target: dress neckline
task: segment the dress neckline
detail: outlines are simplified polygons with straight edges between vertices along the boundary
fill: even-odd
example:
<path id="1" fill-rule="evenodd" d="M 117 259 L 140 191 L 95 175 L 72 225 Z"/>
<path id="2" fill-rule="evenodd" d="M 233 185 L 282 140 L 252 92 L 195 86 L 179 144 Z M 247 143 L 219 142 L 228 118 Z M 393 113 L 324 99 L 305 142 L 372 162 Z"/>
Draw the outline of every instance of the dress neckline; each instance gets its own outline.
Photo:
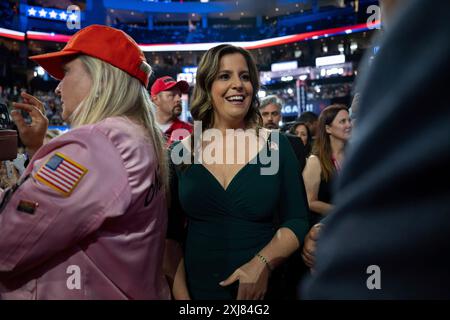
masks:
<path id="1" fill-rule="evenodd" d="M 234 175 L 231 179 L 227 186 L 225 187 L 221 184 L 218 178 L 205 166 L 201 163 L 198 164 L 215 182 L 220 188 L 223 192 L 228 192 L 230 188 L 233 184 L 239 175 L 240 175 L 246 170 L 249 165 L 254 164 L 258 164 L 258 160 L 257 160 L 261 153 L 264 149 L 269 149 L 269 144 L 271 140 L 271 132 L 270 132 L 267 137 L 266 141 L 264 145 L 253 158 L 242 166 Z"/>

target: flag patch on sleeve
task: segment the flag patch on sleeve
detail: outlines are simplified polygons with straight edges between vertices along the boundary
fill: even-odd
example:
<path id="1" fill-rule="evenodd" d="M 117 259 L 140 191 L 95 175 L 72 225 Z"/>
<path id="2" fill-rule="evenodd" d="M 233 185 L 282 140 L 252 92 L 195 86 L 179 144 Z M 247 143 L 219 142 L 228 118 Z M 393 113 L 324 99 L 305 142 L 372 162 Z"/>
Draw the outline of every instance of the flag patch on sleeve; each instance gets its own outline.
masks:
<path id="1" fill-rule="evenodd" d="M 38 171 L 34 177 L 41 182 L 62 194 L 63 196 L 68 197 L 73 191 L 84 176 L 88 171 L 86 168 L 64 155 L 60 153 L 55 153 Z"/>

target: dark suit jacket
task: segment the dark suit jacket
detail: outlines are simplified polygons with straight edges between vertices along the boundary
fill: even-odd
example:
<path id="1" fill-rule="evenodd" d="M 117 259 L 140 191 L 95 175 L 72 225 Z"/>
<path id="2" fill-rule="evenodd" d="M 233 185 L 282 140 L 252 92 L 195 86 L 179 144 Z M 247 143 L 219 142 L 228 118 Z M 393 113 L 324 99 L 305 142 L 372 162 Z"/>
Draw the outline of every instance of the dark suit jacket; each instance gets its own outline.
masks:
<path id="1" fill-rule="evenodd" d="M 306 164 L 306 152 L 303 143 L 300 138 L 296 136 L 289 133 L 284 133 L 284 134 L 288 139 L 290 143 L 299 162 L 299 164 L 301 171 L 302 172 Z"/>
<path id="2" fill-rule="evenodd" d="M 335 195 L 335 210 L 329 216 L 318 244 L 316 276 L 307 281 L 303 291 L 308 299 L 333 299 L 450 298 L 450 101 L 449 97 L 450 73 L 450 18 L 450 1 L 405 0 L 400 4 L 402 12 L 382 40 L 380 50 L 372 63 L 369 71 L 360 79 L 361 103 L 359 116 Z M 375 273 L 366 271 L 370 265 L 379 266 L 381 290 L 368 289 L 367 282 L 374 283 L 369 277 Z"/>

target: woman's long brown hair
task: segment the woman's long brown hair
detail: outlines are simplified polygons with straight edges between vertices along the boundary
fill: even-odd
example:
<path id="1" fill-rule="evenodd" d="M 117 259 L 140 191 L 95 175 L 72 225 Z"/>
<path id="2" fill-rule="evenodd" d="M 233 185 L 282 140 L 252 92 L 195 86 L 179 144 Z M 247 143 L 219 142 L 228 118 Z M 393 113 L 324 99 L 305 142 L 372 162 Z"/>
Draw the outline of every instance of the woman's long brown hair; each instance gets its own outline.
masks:
<path id="1" fill-rule="evenodd" d="M 348 111 L 348 109 L 345 105 L 339 104 L 335 104 L 327 107 L 322 111 L 319 117 L 318 134 L 313 146 L 313 154 L 317 156 L 320 162 L 321 166 L 321 176 L 325 181 L 329 181 L 335 172 L 335 168 L 334 164 L 332 160 L 332 153 L 330 137 L 326 130 L 326 126 L 331 124 L 335 118 L 338 113 L 342 110 Z"/>

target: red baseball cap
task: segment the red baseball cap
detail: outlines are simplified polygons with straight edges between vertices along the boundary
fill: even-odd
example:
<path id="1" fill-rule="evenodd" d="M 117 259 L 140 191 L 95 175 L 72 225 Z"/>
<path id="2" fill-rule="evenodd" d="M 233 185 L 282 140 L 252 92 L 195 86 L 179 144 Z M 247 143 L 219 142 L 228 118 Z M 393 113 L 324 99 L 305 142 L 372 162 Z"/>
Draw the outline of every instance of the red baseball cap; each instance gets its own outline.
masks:
<path id="1" fill-rule="evenodd" d="M 122 31 L 111 27 L 100 25 L 91 25 L 82 29 L 73 35 L 70 40 L 61 51 L 33 56 L 29 58 L 42 66 L 50 75 L 60 80 L 64 77 L 63 65 L 66 63 L 68 58 L 72 58 L 78 55 L 87 55 L 97 58 L 114 66 L 126 72 L 133 77 L 137 78 L 146 88 L 148 84 L 151 69 L 147 62 L 143 53 L 136 42 L 128 35 Z"/>
<path id="2" fill-rule="evenodd" d="M 183 93 L 188 93 L 189 91 L 189 85 L 185 80 L 175 81 L 173 78 L 169 76 L 163 76 L 165 77 L 158 78 L 154 83 L 151 88 L 151 96 L 154 96 L 163 91 L 166 91 L 172 89 L 170 88 L 178 87 L 181 91 Z"/>

